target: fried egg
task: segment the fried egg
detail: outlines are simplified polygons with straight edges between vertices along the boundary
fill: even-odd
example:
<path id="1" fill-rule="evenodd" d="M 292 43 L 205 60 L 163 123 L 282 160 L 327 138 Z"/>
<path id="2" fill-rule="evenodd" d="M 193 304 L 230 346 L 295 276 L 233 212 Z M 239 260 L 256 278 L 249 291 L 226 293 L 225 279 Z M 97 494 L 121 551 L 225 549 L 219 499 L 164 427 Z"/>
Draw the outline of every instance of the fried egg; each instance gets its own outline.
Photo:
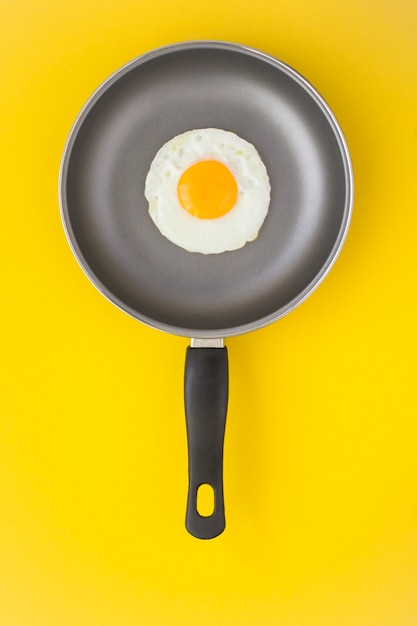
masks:
<path id="1" fill-rule="evenodd" d="M 232 132 L 214 128 L 189 130 L 171 139 L 160 148 L 152 161 L 145 183 L 145 196 L 149 204 L 149 214 L 159 231 L 173 243 L 191 252 L 214 254 L 238 249 L 256 238 L 268 212 L 270 200 L 270 184 L 266 168 L 254 146 Z"/>

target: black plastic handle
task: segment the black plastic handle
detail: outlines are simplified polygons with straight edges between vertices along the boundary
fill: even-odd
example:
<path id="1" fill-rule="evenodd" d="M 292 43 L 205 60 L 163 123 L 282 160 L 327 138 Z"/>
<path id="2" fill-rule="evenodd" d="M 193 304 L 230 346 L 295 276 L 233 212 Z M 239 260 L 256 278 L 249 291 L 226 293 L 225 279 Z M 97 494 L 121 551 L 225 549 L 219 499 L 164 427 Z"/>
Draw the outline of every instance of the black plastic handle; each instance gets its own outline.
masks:
<path id="1" fill-rule="evenodd" d="M 186 356 L 184 393 L 188 446 L 189 485 L 186 516 L 186 528 L 191 535 L 200 539 L 211 539 L 222 533 L 225 527 L 224 497 L 223 490 L 223 450 L 228 397 L 228 365 L 227 348 L 188 347 Z M 214 512 L 207 517 L 200 514 L 197 509 L 197 493 L 200 485 L 210 485 L 214 492 Z"/>

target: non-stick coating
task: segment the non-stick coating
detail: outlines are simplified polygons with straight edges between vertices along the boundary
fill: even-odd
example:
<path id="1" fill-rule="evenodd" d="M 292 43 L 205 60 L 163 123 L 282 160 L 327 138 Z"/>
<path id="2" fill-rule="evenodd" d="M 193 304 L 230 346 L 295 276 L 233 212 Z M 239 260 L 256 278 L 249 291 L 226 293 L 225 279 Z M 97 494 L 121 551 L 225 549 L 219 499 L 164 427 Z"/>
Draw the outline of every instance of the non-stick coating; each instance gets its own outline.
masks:
<path id="1" fill-rule="evenodd" d="M 256 328 L 282 316 L 307 297 L 328 271 L 342 244 L 350 218 L 352 185 L 350 163 L 344 139 L 332 114 L 315 90 L 295 72 L 275 59 L 241 46 L 216 42 L 197 42 L 167 47 L 140 57 L 117 72 L 98 89 L 79 116 L 68 141 L 61 168 L 60 192 L 62 215 L 69 240 L 82 267 L 101 292 L 120 308 L 147 324 L 174 333 L 191 336 L 228 336 Z M 255 145 L 268 171 L 272 187 L 270 210 L 257 239 L 237 251 L 208 255 L 187 252 L 164 238 L 151 221 L 144 193 L 145 177 L 157 150 L 172 137 L 188 129 L 214 127 L 232 131 Z"/>

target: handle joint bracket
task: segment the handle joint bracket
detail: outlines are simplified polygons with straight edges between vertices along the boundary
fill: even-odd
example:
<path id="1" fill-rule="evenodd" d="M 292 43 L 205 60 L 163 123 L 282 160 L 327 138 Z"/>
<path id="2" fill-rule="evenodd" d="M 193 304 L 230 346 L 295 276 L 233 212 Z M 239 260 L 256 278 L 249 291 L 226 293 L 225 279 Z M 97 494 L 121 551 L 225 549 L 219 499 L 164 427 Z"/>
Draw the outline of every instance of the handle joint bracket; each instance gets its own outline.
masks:
<path id="1" fill-rule="evenodd" d="M 224 338 L 191 338 L 190 348 L 224 348 Z"/>

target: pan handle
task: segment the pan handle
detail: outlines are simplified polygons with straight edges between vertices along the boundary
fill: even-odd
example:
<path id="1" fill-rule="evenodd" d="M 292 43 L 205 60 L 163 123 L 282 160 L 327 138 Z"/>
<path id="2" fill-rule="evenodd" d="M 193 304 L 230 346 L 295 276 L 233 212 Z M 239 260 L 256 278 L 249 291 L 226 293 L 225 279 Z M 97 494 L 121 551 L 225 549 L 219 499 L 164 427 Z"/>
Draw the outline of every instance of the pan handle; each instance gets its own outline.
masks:
<path id="1" fill-rule="evenodd" d="M 228 395 L 228 360 L 226 347 L 188 347 L 185 364 L 184 393 L 188 448 L 188 460 L 189 482 L 186 518 L 186 528 L 190 534 L 199 539 L 211 539 L 222 533 L 225 527 L 224 497 L 223 490 L 223 451 Z M 203 485 L 209 485 L 214 495 L 213 510 L 207 517 L 198 512 L 198 490 Z"/>

